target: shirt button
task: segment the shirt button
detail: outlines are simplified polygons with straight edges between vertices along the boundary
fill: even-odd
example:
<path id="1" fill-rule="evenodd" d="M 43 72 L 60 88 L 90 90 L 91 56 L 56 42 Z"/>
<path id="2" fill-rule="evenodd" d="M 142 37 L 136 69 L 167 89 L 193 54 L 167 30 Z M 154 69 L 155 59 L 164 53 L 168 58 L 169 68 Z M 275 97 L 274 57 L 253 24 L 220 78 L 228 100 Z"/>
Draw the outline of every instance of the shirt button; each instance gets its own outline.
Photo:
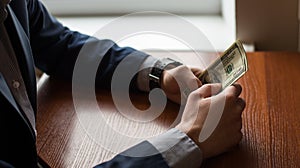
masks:
<path id="1" fill-rule="evenodd" d="M 18 81 L 14 80 L 11 82 L 13 83 L 13 87 L 16 89 L 20 87 L 20 83 Z"/>

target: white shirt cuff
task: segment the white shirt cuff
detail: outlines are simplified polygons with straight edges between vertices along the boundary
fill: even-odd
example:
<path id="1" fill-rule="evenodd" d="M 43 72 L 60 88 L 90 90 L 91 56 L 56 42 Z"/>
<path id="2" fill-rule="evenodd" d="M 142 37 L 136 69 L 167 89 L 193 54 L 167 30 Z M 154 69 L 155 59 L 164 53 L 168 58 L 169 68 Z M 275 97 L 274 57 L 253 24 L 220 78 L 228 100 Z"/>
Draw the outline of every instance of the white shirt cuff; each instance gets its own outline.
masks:
<path id="1" fill-rule="evenodd" d="M 148 140 L 162 155 L 165 160 L 170 167 L 175 168 L 189 167 L 190 168 L 199 168 L 202 162 L 202 153 L 200 149 L 198 147 L 186 134 L 175 128 L 173 128 L 165 133 L 158 136 L 152 138 Z"/>

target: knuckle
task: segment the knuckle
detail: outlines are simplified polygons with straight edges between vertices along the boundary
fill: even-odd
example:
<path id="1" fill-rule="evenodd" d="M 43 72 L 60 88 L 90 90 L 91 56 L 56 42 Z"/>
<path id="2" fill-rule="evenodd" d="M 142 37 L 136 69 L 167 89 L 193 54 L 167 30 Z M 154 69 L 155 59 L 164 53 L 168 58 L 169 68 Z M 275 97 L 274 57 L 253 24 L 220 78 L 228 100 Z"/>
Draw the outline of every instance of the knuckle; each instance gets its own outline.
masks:
<path id="1" fill-rule="evenodd" d="M 196 94 L 197 96 L 197 90 L 193 91 L 188 95 L 191 97 L 195 97 Z"/>
<path id="2" fill-rule="evenodd" d="M 199 92 L 200 93 L 198 93 L 200 97 L 205 97 L 205 95 L 210 94 L 212 92 L 212 88 L 211 84 L 207 84 L 203 85 L 201 88 L 200 86 Z"/>
<path id="3" fill-rule="evenodd" d="M 242 86 L 239 84 L 233 84 L 233 85 L 237 90 L 242 91 Z"/>
<path id="4" fill-rule="evenodd" d="M 201 94 L 207 90 L 211 88 L 210 87 L 209 84 L 205 84 L 207 85 L 204 85 L 198 89 L 198 94 Z"/>
<path id="5" fill-rule="evenodd" d="M 202 90 L 211 90 L 211 86 L 212 88 L 211 84 L 206 84 L 202 86 L 201 89 Z"/>
<path id="6" fill-rule="evenodd" d="M 200 90 L 197 94 L 197 98 L 198 97 L 202 98 L 205 97 L 204 93 L 201 91 Z"/>
<path id="7" fill-rule="evenodd" d="M 201 93 L 200 89 L 197 89 L 195 90 L 190 93 L 191 98 L 192 97 L 201 97 L 202 93 Z"/>
<path id="8" fill-rule="evenodd" d="M 238 98 L 236 104 L 237 112 L 239 113 L 243 113 L 241 112 L 245 109 L 246 103 L 242 98 Z"/>
<path id="9" fill-rule="evenodd" d="M 236 100 L 236 97 L 234 93 L 230 92 L 226 94 L 226 100 L 230 102 Z"/>
<path id="10" fill-rule="evenodd" d="M 242 108 L 243 110 L 245 108 L 246 104 L 245 100 L 241 98 L 239 98 L 239 101 L 240 105 Z"/>
<path id="11" fill-rule="evenodd" d="M 190 69 L 185 65 L 181 65 L 177 67 L 179 69 L 177 70 L 186 71 L 186 70 L 190 71 Z"/>

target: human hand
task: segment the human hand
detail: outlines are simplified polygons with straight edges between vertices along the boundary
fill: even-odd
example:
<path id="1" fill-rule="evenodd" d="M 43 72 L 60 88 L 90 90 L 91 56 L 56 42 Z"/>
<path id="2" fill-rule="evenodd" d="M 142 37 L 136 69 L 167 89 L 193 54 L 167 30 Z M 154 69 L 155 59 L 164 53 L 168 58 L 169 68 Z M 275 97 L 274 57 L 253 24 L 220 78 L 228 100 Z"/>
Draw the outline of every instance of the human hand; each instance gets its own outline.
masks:
<path id="1" fill-rule="evenodd" d="M 185 103 L 186 99 L 188 95 L 182 95 L 184 94 L 188 94 L 192 91 L 198 88 L 202 85 L 200 80 L 196 77 L 200 75 L 201 71 L 200 69 L 196 68 L 190 68 L 186 66 L 182 65 L 169 70 L 164 70 L 163 75 L 162 73 L 161 88 L 162 88 L 169 99 L 174 102 L 180 104 L 183 102 Z M 182 90 L 180 89 L 187 89 L 186 91 Z M 181 99 L 182 98 L 185 100 L 181 101 Z"/>
<path id="2" fill-rule="evenodd" d="M 191 93 L 188 98 L 187 102 L 182 118 L 181 122 L 176 126 L 176 128 L 187 134 L 199 147 L 203 153 L 203 158 L 208 158 L 222 153 L 228 150 L 235 145 L 238 144 L 242 137 L 241 129 L 242 127 L 242 123 L 241 114 L 245 107 L 245 103 L 243 99 L 239 98 L 239 96 L 242 90 L 241 86 L 237 84 L 230 86 L 223 91 L 225 96 L 219 93 L 222 88 L 221 84 L 207 84 Z M 210 136 L 203 142 L 199 142 L 199 137 L 203 127 L 204 123 L 209 111 L 214 114 L 214 111 L 210 111 L 210 106 L 212 103 L 212 98 L 214 105 L 222 104 L 225 98 L 225 103 L 222 116 L 217 126 Z"/>

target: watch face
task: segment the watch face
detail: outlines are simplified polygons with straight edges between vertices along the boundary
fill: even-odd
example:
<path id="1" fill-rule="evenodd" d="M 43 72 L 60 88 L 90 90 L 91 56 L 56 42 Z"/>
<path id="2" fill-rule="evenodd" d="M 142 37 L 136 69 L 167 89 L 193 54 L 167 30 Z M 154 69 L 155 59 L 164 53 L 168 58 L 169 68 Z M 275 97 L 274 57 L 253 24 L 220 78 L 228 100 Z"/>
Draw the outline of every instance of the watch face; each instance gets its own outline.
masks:
<path id="1" fill-rule="evenodd" d="M 176 61 L 170 58 L 164 58 L 161 60 L 164 64 L 164 67 L 162 69 L 168 70 L 176 67 L 182 65 L 182 63 Z"/>

